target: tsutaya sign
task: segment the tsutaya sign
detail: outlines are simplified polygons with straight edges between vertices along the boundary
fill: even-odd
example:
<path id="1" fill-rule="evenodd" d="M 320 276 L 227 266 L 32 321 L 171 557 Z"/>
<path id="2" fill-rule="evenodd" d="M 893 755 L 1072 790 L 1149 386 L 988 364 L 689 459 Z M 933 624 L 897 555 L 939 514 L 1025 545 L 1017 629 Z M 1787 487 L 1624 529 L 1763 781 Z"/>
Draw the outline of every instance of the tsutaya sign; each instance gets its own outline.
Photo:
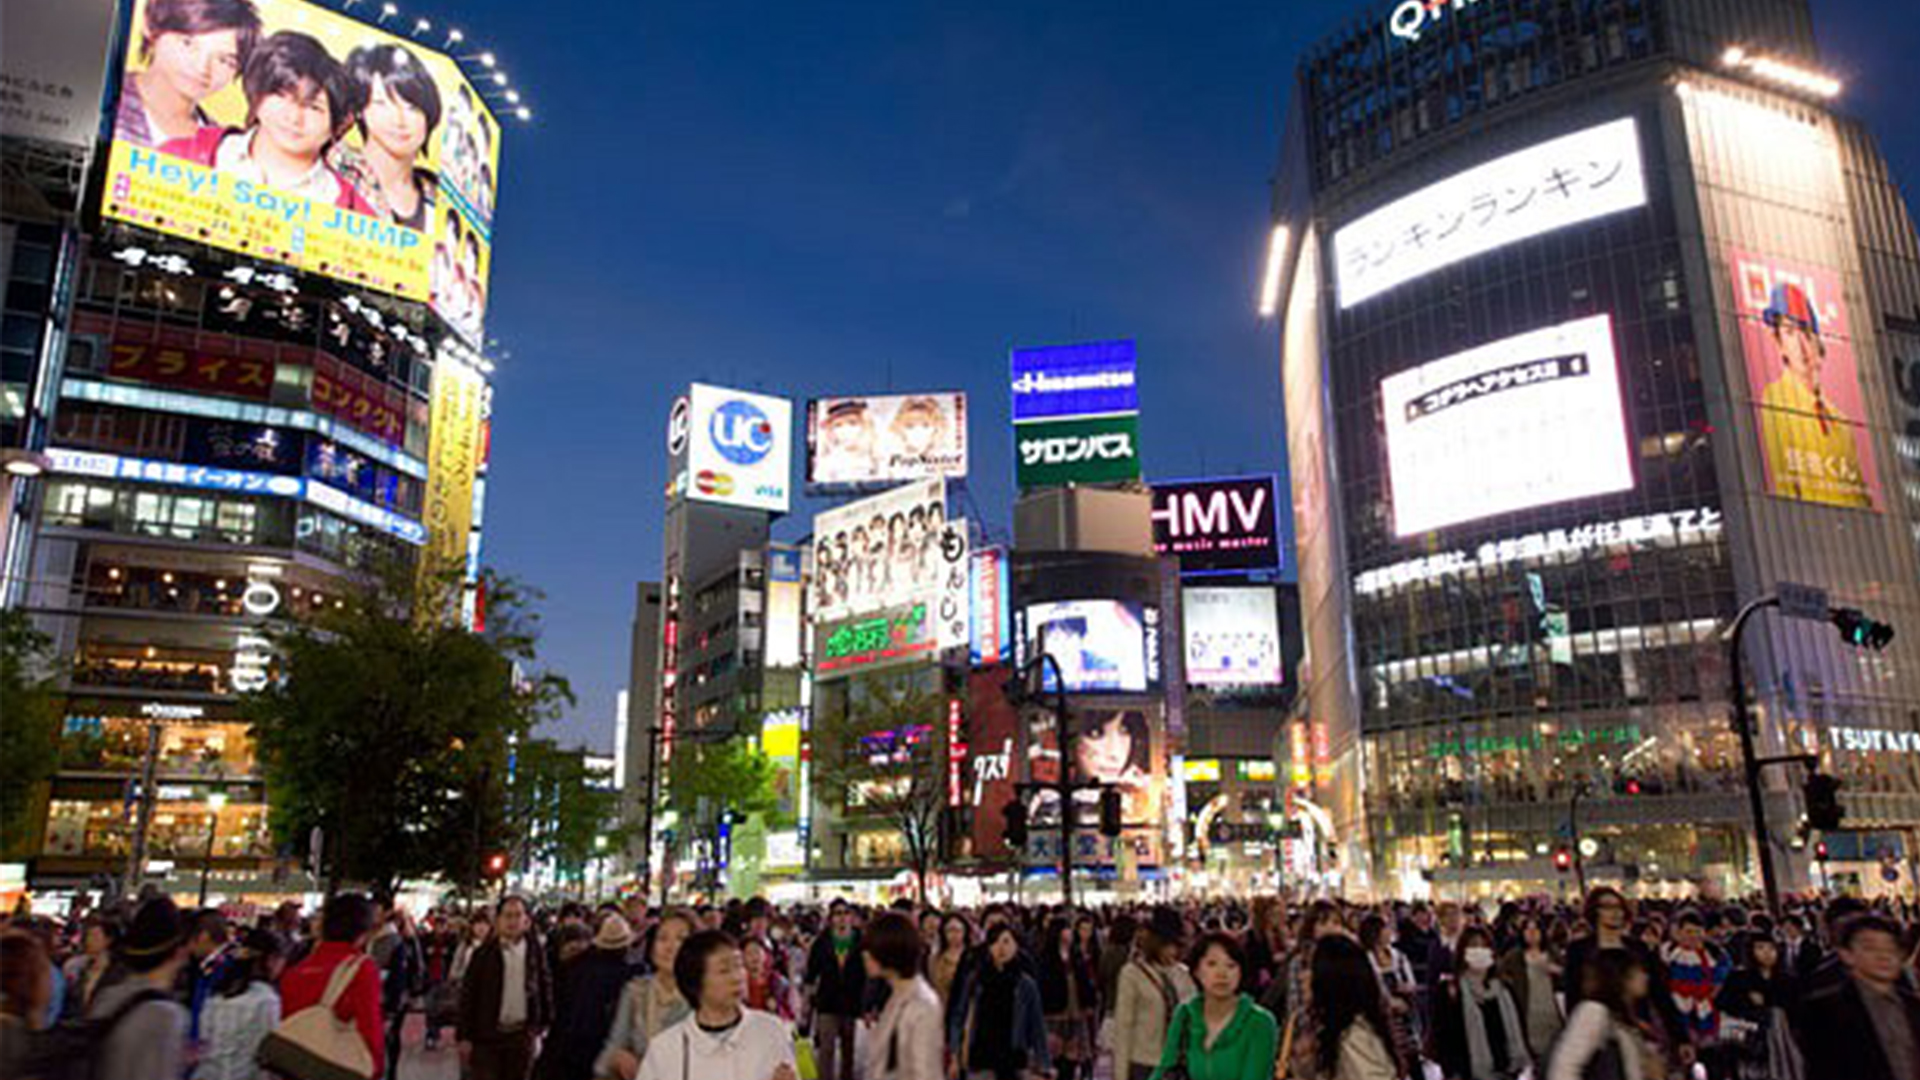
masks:
<path id="1" fill-rule="evenodd" d="M 1827 732 L 1833 749 L 1854 752 L 1893 752 L 1909 754 L 1920 754 L 1920 732 L 1842 727 L 1830 727 Z"/>
<path id="2" fill-rule="evenodd" d="M 1409 41 L 1418 41 L 1428 28 L 1451 11 L 1457 11 L 1478 5 L 1478 0 L 1405 0 L 1394 8 L 1389 18 L 1388 29 L 1392 36 Z"/>

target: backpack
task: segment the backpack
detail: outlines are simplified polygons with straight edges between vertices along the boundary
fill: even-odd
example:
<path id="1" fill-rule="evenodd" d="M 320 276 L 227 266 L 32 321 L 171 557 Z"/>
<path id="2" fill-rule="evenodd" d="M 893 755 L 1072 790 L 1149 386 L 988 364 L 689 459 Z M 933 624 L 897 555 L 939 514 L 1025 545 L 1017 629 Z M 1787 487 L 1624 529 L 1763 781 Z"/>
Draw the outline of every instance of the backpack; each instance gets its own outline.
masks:
<path id="1" fill-rule="evenodd" d="M 51 1028 L 33 1034 L 19 1074 L 39 1080 L 111 1080 L 100 1073 L 100 1060 L 114 1028 L 137 1008 L 154 1001 L 170 1000 L 170 995 L 155 987 L 136 992 L 107 1016 L 64 1019 Z"/>

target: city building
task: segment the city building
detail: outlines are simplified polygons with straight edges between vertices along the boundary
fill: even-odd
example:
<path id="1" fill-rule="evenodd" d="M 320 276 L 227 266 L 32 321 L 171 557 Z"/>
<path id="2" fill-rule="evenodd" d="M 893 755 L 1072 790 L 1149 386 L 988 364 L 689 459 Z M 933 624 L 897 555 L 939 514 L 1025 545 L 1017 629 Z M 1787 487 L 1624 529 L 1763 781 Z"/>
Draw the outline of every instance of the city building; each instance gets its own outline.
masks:
<path id="1" fill-rule="evenodd" d="M 1658 893 L 1707 886 L 1738 894 L 1760 886 L 1722 634 L 1743 604 L 1797 582 L 1900 628 L 1887 652 L 1849 647 L 1826 621 L 1762 612 L 1744 638 L 1761 755 L 1809 754 L 1844 783 L 1845 830 L 1828 836 L 1834 885 L 1911 881 L 1909 835 L 1920 822 L 1920 666 L 1912 359 L 1920 342 L 1920 266 L 1911 219 L 1868 133 L 1845 114 L 1843 87 L 1824 73 L 1805 0 L 1618 0 L 1577 6 L 1508 0 L 1373 5 L 1308 49 L 1297 70 L 1274 193 L 1274 253 L 1264 303 L 1278 318 L 1306 653 L 1301 713 L 1325 733 L 1326 766 L 1311 789 L 1334 827 L 1339 886 L 1356 895 L 1450 895 L 1571 887 L 1554 857 L 1575 848 L 1584 876 Z M 1790 889 L 1813 881 L 1800 821 L 1800 770 L 1770 767 L 1763 782 L 1773 857 Z"/>
<path id="2" fill-rule="evenodd" d="M 47 473 L 20 508 L 35 525 L 23 606 L 53 639 L 64 673 L 65 725 L 31 881 L 41 895 L 151 882 L 182 892 L 211 877 L 211 896 L 238 903 L 309 891 L 304 846 L 277 847 L 269 833 L 266 793 L 240 695 L 269 686 L 278 671 L 270 630 L 279 621 L 335 605 L 386 576 L 455 575 L 466 585 L 446 614 L 474 622 L 492 398 L 482 333 L 501 127 L 488 100 L 451 56 L 303 0 L 262 0 L 238 37 L 265 64 L 308 37 L 324 56 L 300 56 L 354 78 L 377 78 L 380 63 L 418 64 L 409 104 L 428 115 L 413 190 L 375 191 L 363 132 L 334 143 L 297 190 L 258 186 L 252 203 L 208 196 L 235 160 L 160 129 L 164 118 L 140 107 L 137 91 L 157 59 L 141 48 L 145 3 L 118 10 L 126 25 L 37 37 L 68 50 L 66 86 L 79 86 L 86 56 L 108 76 L 61 100 L 83 113 L 76 145 L 88 185 L 40 149 L 38 221 L 9 223 L 8 348 L 7 361 L 8 441 L 33 451 Z M 249 105 L 237 89 L 200 105 L 219 124 L 243 125 Z M 15 332 L 15 301 L 39 308 L 37 337 Z M 79 13 L 101 5 L 25 5 Z M 16 529 L 9 558 L 26 557 Z M 7 154 L 27 154 L 8 132 Z"/>

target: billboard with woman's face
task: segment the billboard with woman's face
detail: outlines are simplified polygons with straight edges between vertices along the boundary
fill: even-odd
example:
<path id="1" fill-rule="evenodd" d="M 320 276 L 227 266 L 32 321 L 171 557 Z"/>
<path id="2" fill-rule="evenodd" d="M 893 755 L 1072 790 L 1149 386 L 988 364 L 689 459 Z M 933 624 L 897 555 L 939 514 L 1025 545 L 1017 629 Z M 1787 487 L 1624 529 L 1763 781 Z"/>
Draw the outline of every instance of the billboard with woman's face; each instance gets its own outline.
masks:
<path id="1" fill-rule="evenodd" d="M 101 210 L 101 216 L 432 305 L 441 318 L 472 343 L 479 340 L 486 303 L 500 125 L 452 58 L 303 0 L 134 0 Z"/>

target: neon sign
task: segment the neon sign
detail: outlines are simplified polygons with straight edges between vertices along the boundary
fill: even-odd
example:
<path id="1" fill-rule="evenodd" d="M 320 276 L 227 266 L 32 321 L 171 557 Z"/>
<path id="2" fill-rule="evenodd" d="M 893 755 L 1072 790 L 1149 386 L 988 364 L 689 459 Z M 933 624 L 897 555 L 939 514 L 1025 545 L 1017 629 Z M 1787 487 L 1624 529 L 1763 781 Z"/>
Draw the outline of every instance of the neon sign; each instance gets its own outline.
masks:
<path id="1" fill-rule="evenodd" d="M 1457 11 L 1476 5 L 1479 0 L 1404 0 L 1390 15 L 1388 23 L 1389 32 L 1395 37 L 1411 42 L 1418 41 L 1430 26 L 1440 20 L 1450 11 Z"/>

